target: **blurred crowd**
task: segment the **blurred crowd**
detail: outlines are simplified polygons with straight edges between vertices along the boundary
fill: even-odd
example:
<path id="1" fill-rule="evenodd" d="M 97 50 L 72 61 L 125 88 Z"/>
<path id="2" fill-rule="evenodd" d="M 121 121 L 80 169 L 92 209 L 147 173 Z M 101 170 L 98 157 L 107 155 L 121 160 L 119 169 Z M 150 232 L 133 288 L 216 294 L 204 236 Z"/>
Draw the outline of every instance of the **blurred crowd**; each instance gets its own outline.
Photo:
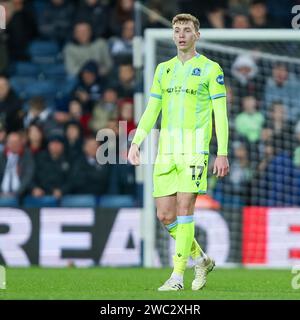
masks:
<path id="1" fill-rule="evenodd" d="M 136 196 L 135 171 L 131 165 L 101 165 L 96 160 L 96 153 L 103 147 L 94 139 L 99 129 L 110 128 L 118 137 L 121 133 L 117 123 L 121 120 L 127 121 L 126 134 L 135 128 L 133 95 L 137 85 L 132 60 L 132 44 L 134 33 L 134 0 L 13 0 L 0 2 L 7 10 L 7 29 L 0 31 L 0 170 L 1 198 L 10 197 L 22 198 L 27 195 L 34 197 L 52 196 L 58 199 L 67 194 L 91 194 L 99 196 L 105 194 L 127 195 Z M 282 166 L 278 173 L 288 172 L 284 177 L 296 177 L 294 169 L 300 167 L 300 160 L 299 85 L 296 78 L 299 74 L 292 74 L 286 64 L 273 64 L 270 74 L 263 74 L 255 60 L 247 56 L 238 56 L 228 73 L 228 98 L 231 134 L 233 143 L 231 175 L 213 188 L 216 196 L 224 204 L 227 192 L 230 196 L 235 192 L 239 204 L 249 202 L 244 196 L 253 194 L 248 190 L 263 189 L 271 194 L 275 184 L 271 181 L 276 161 Z M 290 8 L 300 1 L 294 0 L 279 1 L 261 0 L 226 0 L 204 1 L 189 0 L 165 1 L 150 0 L 142 2 L 152 10 L 152 14 L 143 18 L 143 27 L 164 27 L 157 16 L 157 12 L 169 20 L 179 12 L 189 12 L 198 17 L 203 28 L 290 28 L 291 14 Z M 279 198 L 278 203 L 287 204 L 290 200 Z M 290 182 L 279 178 L 281 186 Z M 115 145 L 118 153 L 118 140 Z"/>
<path id="2" fill-rule="evenodd" d="M 227 75 L 227 101 L 230 132 L 230 150 L 229 154 L 231 166 L 230 175 L 215 185 L 214 196 L 224 205 L 231 207 L 241 207 L 245 205 L 284 206 L 293 206 L 300 205 L 300 89 L 300 61 L 296 64 L 264 59 L 258 59 L 248 54 L 242 54 L 237 56 L 230 66 L 225 67 L 225 75 Z"/>

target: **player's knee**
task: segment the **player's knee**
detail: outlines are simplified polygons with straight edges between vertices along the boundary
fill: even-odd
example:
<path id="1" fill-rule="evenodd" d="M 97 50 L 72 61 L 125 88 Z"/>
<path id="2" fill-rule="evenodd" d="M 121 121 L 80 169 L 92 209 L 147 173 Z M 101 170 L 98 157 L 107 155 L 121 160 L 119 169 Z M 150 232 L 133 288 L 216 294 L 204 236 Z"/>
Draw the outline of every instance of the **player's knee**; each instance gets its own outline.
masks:
<path id="1" fill-rule="evenodd" d="M 169 212 L 161 211 L 157 211 L 157 217 L 159 221 L 165 225 L 167 225 L 173 222 L 174 220 L 174 218 L 170 214 Z"/>

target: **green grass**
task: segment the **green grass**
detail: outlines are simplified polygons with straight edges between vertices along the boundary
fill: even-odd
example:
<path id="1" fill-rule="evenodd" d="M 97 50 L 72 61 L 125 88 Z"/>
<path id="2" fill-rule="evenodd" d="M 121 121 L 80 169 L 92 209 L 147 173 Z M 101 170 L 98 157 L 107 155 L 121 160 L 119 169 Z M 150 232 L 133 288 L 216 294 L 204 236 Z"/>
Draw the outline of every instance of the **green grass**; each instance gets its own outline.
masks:
<path id="1" fill-rule="evenodd" d="M 99 300 L 112 299 L 122 300 L 143 299 L 201 299 L 296 299 L 300 299 L 300 290 L 294 290 L 291 286 L 292 275 L 290 270 L 240 269 L 216 269 L 209 275 L 206 287 L 202 291 L 193 292 L 190 287 L 193 276 L 192 270 L 187 270 L 185 280 L 185 290 L 178 292 L 158 292 L 157 288 L 169 277 L 171 269 L 114 268 L 72 268 L 54 269 L 31 267 L 33 268 L 7 268 L 6 278 L 7 282 L 7 290 L 0 290 L 0 299 L 95 299 Z"/>

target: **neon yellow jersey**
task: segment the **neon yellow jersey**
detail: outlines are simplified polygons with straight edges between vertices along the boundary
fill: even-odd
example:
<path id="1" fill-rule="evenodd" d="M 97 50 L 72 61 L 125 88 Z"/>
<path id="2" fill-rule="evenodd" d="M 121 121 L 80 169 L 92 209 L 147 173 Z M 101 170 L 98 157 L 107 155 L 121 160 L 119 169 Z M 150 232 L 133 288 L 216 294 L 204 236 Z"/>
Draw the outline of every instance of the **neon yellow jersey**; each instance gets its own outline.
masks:
<path id="1" fill-rule="evenodd" d="M 208 153 L 212 130 L 212 111 L 214 109 L 216 129 L 218 144 L 218 155 L 227 155 L 228 133 L 228 124 L 226 106 L 226 91 L 224 83 L 224 75 L 220 66 L 215 62 L 202 55 L 198 54 L 183 64 L 177 56 L 165 62 L 159 64 L 156 69 L 151 90 L 149 101 L 146 109 L 139 123 L 136 133 L 132 142 L 140 145 L 146 136 L 154 126 L 160 112 L 162 112 L 160 137 L 159 142 L 159 153 L 173 153 L 177 151 L 185 153 Z"/>

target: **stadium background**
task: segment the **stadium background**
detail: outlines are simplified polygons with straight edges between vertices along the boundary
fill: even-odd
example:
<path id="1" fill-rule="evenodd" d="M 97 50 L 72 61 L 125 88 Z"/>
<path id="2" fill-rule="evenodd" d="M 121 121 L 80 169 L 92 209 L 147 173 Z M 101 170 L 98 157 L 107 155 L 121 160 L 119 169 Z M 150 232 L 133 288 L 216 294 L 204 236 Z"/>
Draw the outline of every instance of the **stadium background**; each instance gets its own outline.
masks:
<path id="1" fill-rule="evenodd" d="M 141 78 L 135 76 L 133 64 L 134 0 L 108 1 L 85 0 L 79 1 L 57 0 L 48 1 L 36 0 L 28 1 L 0 1 L 7 11 L 7 29 L 0 31 L 0 177 L 1 181 L 0 214 L 0 264 L 11 266 L 39 265 L 44 266 L 109 266 L 142 265 L 142 257 L 139 228 L 143 205 L 143 186 L 136 182 L 134 167 L 125 164 L 99 165 L 95 160 L 98 145 L 95 140 L 97 130 L 105 128 L 112 129 L 119 138 L 137 126 L 134 120 L 134 93 L 143 89 Z M 228 113 L 230 124 L 230 175 L 220 181 L 209 175 L 209 191 L 207 197 L 199 197 L 197 204 L 198 221 L 196 235 L 203 247 L 213 251 L 219 264 L 238 263 L 289 266 L 300 261 L 299 225 L 300 185 L 300 97 L 299 64 L 271 62 L 261 64 L 251 57 L 242 55 L 229 59 L 221 55 L 214 58 L 224 67 L 228 97 Z M 179 12 L 190 12 L 199 18 L 202 28 L 248 29 L 253 28 L 291 28 L 292 13 L 290 9 L 300 1 L 253 1 L 223 0 L 210 2 L 188 1 L 149 1 L 142 2 L 153 11 L 143 15 L 143 29 L 166 27 L 159 16 L 169 19 Z M 157 224 L 157 253 L 156 266 L 170 265 L 171 251 L 166 232 Z M 289 42 L 285 46 L 265 45 L 263 49 L 272 54 L 299 57 L 299 46 Z M 127 121 L 127 129 L 117 127 L 119 120 Z M 210 153 L 215 154 L 217 142 L 213 139 Z M 17 180 L 10 168 L 16 165 L 18 161 Z M 125 159 L 127 154 L 121 153 L 118 158 Z M 272 245 L 275 254 L 269 257 Z M 118 140 L 113 147 L 118 151 Z M 12 153 L 18 157 L 8 157 Z"/>

